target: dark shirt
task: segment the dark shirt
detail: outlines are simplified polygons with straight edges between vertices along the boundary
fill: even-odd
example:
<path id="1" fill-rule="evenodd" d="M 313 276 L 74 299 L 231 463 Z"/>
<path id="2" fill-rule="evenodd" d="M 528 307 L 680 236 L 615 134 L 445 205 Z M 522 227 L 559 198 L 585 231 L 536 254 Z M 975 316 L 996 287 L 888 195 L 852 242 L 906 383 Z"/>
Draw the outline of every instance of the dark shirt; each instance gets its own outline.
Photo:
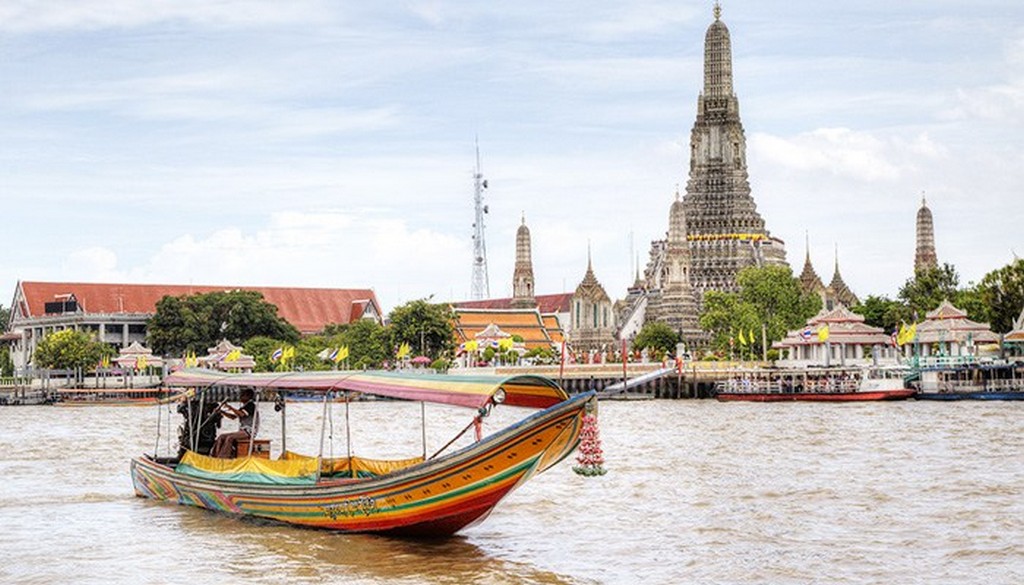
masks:
<path id="1" fill-rule="evenodd" d="M 250 400 L 241 406 L 240 410 L 244 413 L 239 418 L 239 429 L 247 432 L 252 436 L 256 410 L 256 405 L 254 401 Z"/>

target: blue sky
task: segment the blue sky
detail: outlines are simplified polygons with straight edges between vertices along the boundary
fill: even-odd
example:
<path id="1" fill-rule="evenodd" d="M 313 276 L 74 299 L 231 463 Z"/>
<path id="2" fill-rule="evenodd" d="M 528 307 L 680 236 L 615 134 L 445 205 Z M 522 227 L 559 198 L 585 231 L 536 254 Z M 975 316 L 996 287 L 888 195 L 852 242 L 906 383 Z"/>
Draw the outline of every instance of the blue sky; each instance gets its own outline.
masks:
<path id="1" fill-rule="evenodd" d="M 466 299 L 470 292 L 474 137 L 479 136 L 483 172 L 489 182 L 486 235 L 492 296 L 510 296 L 515 232 L 523 213 L 531 229 L 537 291 L 571 291 L 584 275 L 589 241 L 596 275 L 612 297 L 622 297 L 652 239 L 663 237 L 676 184 L 686 185 L 687 142 L 701 85 L 702 48 L 713 2 L 445 2 L 210 1 L 0 0 L 0 191 L 6 236 L 0 286 L 11 294 L 18 279 L 374 288 L 385 307 L 433 294 L 436 301 Z M 812 260 L 827 283 L 837 245 L 843 277 L 857 294 L 894 294 L 913 270 L 915 216 L 923 190 L 934 213 L 939 260 L 954 263 L 966 283 L 1024 253 L 1020 226 L 1024 213 L 1024 6 L 1019 1 L 787 2 L 724 1 L 723 18 L 732 34 L 735 84 L 746 133 L 752 192 L 771 233 L 786 241 L 790 263 L 799 273 L 809 232 Z"/>

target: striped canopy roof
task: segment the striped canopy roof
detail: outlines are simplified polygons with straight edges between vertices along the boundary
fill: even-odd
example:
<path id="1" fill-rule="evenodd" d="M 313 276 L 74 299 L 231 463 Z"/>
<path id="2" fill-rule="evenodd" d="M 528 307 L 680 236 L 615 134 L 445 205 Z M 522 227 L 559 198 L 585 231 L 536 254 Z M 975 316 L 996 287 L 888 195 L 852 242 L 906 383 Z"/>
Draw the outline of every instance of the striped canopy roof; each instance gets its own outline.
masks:
<path id="1" fill-rule="evenodd" d="M 173 387 L 199 387 L 224 386 L 313 391 L 353 391 L 379 396 L 476 408 L 486 405 L 498 390 L 505 391 L 504 405 L 544 408 L 568 399 L 566 393 L 551 379 L 534 375 L 496 376 L 416 374 L 372 371 L 363 372 L 327 371 L 272 373 L 230 374 L 206 369 L 186 369 L 172 373 L 166 380 L 167 385 Z"/>

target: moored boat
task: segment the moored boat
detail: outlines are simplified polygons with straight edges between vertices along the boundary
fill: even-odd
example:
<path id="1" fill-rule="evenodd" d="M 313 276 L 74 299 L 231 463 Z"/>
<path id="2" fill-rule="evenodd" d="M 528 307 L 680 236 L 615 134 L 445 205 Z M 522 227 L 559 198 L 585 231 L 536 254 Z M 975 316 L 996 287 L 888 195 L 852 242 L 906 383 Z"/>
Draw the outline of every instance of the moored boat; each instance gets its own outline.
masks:
<path id="1" fill-rule="evenodd" d="M 1011 362 L 995 360 L 981 361 L 960 358 L 958 359 L 939 359 L 923 360 L 917 371 L 907 377 L 906 381 L 908 386 L 916 389 L 915 398 L 922 400 L 953 401 L 966 400 L 984 400 L 1011 401 L 1024 400 L 1024 362 Z"/>
<path id="2" fill-rule="evenodd" d="M 904 386 L 902 372 L 891 368 L 866 368 L 825 368 L 744 370 L 735 372 L 730 378 L 716 384 L 716 398 L 721 401 L 772 402 L 808 401 L 813 402 L 850 402 L 903 400 L 914 396 L 915 391 Z"/>
<path id="3" fill-rule="evenodd" d="M 456 440 L 498 405 L 530 407 L 541 410 L 516 423 L 453 452 L 396 461 L 367 460 L 351 455 L 343 458 L 307 457 L 287 452 L 282 431 L 282 456 L 272 460 L 263 455 L 218 460 L 196 452 L 203 424 L 193 433 L 183 433 L 183 440 L 193 441 L 178 458 L 143 456 L 131 460 L 131 473 L 137 495 L 234 514 L 255 516 L 299 525 L 342 531 L 444 537 L 485 518 L 494 506 L 518 486 L 568 456 L 579 444 L 582 417 L 593 397 L 592 391 L 570 399 L 554 381 L 536 376 L 489 377 L 475 376 L 408 375 L 383 373 L 319 372 L 264 375 L 256 374 L 224 375 L 213 372 L 187 370 L 170 375 L 168 385 L 201 389 L 214 386 L 247 387 L 266 391 L 320 391 L 327 400 L 335 393 L 358 392 L 378 396 L 462 406 L 474 409 L 472 423 L 455 436 Z M 204 408 L 197 408 L 189 420 L 207 419 Z"/>

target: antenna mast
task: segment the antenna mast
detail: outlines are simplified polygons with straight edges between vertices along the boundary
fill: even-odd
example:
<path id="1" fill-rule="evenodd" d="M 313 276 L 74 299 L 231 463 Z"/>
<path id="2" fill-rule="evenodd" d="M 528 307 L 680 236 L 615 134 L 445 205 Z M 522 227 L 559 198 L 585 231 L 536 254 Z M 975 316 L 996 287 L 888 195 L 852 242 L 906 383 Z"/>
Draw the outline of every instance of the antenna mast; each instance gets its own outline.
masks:
<path id="1" fill-rule="evenodd" d="M 488 186 L 481 172 L 478 139 L 476 139 L 476 168 L 474 174 L 474 181 L 475 187 L 474 198 L 475 214 L 473 242 L 473 264 L 471 296 L 473 300 L 481 300 L 490 297 L 486 253 L 486 247 L 484 235 L 484 215 L 488 213 L 488 207 L 483 204 L 483 192 Z"/>

